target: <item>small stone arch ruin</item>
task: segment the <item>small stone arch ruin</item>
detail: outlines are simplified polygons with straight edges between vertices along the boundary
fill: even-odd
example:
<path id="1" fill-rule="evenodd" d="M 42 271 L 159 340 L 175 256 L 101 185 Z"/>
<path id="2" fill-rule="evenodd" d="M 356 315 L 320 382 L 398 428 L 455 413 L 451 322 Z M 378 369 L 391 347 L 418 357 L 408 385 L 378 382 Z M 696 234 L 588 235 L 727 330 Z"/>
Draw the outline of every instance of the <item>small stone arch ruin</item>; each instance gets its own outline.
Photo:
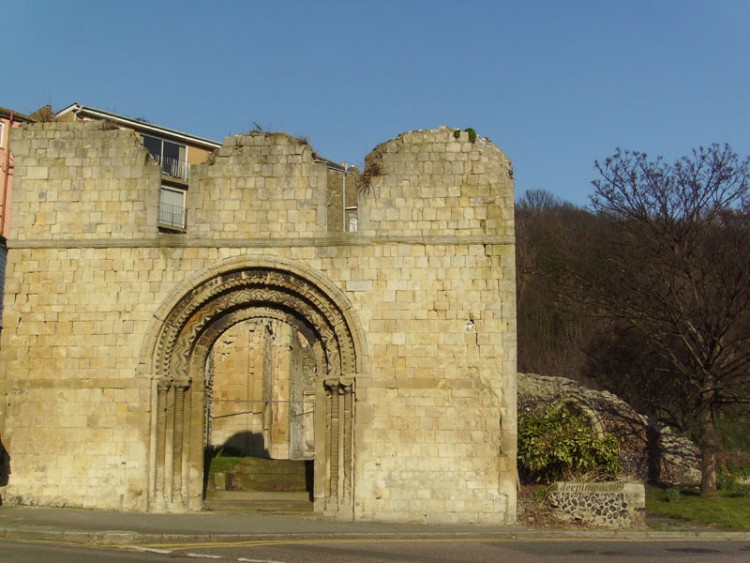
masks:
<path id="1" fill-rule="evenodd" d="M 363 361 L 357 328 L 347 298 L 314 273 L 276 259 L 262 260 L 235 260 L 215 268 L 187 290 L 172 307 L 158 327 L 153 356 L 154 429 L 152 433 L 151 508 L 157 510 L 198 510 L 202 505 L 203 458 L 206 441 L 207 361 L 213 344 L 229 327 L 250 320 L 275 320 L 294 327 L 307 342 L 314 358 L 316 418 L 315 423 L 315 473 L 314 498 L 319 510 L 331 513 L 352 513 L 352 501 L 355 383 Z"/>
<path id="2" fill-rule="evenodd" d="M 638 413 L 620 398 L 609 392 L 592 389 L 568 378 L 518 373 L 518 402 L 520 410 L 538 414 L 565 408 L 576 414 L 584 417 L 599 437 L 608 434 L 615 435 L 620 443 L 621 453 L 620 461 L 622 473 L 621 477 L 637 481 L 648 481 L 671 485 L 694 485 L 700 482 L 700 460 L 699 451 L 689 439 L 675 434 L 668 428 L 660 428 L 645 416 Z"/>

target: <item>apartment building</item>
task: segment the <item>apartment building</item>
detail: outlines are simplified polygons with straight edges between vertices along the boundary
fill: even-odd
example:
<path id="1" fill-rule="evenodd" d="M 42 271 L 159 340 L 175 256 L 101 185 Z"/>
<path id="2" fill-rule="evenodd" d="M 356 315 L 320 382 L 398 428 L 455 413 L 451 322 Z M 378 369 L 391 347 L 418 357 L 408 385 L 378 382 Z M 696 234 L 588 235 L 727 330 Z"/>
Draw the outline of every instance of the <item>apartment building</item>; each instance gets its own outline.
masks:
<path id="1" fill-rule="evenodd" d="M 213 151 L 222 145 L 217 142 L 154 124 L 142 118 L 132 118 L 78 103 L 74 103 L 55 114 L 57 121 L 101 121 L 114 127 L 130 130 L 141 139 L 144 146 L 162 169 L 162 184 L 160 196 L 159 227 L 165 231 L 182 232 L 187 229 L 187 201 L 191 166 L 206 162 Z"/>
<path id="2" fill-rule="evenodd" d="M 10 146 L 9 133 L 11 128 L 16 127 L 24 123 L 34 122 L 35 118 L 4 107 L 0 107 L 0 184 L 2 192 L 2 196 L 0 200 L 0 234 L 4 240 L 7 239 L 9 222 L 7 210 L 9 209 L 12 190 L 13 174 L 14 164 L 12 152 Z"/>

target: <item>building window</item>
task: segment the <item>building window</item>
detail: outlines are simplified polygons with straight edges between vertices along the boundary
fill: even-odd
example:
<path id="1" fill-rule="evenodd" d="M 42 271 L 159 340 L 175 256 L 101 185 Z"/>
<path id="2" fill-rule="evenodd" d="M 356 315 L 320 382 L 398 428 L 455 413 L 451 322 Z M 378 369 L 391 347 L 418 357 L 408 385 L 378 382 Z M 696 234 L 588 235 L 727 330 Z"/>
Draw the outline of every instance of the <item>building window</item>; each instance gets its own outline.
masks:
<path id="1" fill-rule="evenodd" d="M 162 139 L 143 134 L 142 137 L 144 146 L 161 167 L 162 171 L 166 174 L 172 177 L 188 180 L 189 167 L 187 161 L 187 146 L 175 143 Z"/>
<path id="2" fill-rule="evenodd" d="M 4 122 L 0 122 L 0 148 L 4 147 L 5 145 L 5 124 Z"/>
<path id="3" fill-rule="evenodd" d="M 185 230 L 186 226 L 186 191 L 181 189 L 168 186 L 162 186 L 160 193 L 159 226 L 165 228 L 173 230 Z"/>

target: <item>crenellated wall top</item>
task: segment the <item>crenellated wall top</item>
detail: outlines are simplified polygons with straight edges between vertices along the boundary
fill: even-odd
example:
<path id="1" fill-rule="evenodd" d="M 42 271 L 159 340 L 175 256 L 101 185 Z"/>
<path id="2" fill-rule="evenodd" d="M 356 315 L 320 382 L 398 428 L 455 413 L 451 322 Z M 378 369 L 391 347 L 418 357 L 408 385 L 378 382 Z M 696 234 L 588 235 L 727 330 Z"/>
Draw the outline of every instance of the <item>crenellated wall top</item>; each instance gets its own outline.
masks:
<path id="1" fill-rule="evenodd" d="M 252 240 L 308 239 L 323 238 L 340 227 L 328 228 L 328 207 L 342 202 L 327 176 L 327 169 L 306 140 L 283 133 L 256 133 L 226 138 L 224 144 L 202 164 L 193 164 L 181 185 L 175 185 L 143 146 L 136 132 L 119 129 L 107 122 L 33 124 L 13 131 L 13 148 L 16 161 L 17 192 L 13 198 L 10 240 L 103 240 L 104 236 L 125 239 L 164 237 L 163 210 L 165 188 L 174 206 L 175 191 L 183 190 L 184 213 L 179 230 L 184 243 L 193 239 Z M 469 130 L 442 128 L 407 132 L 379 145 L 366 158 L 366 166 L 356 182 L 353 176 L 347 188 L 358 192 L 356 211 L 358 229 L 343 236 L 355 240 L 370 237 L 465 237 L 512 241 L 513 234 L 513 167 L 507 156 L 489 140 Z"/>

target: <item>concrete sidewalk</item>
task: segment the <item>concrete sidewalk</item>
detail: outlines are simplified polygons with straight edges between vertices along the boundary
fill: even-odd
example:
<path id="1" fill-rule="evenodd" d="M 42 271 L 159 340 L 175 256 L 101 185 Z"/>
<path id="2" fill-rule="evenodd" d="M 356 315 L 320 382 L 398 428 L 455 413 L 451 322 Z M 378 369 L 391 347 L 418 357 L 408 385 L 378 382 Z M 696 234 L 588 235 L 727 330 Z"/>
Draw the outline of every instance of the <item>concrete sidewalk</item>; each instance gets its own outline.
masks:
<path id="1" fill-rule="evenodd" d="M 429 525 L 394 523 L 348 522 L 335 521 L 311 514 L 287 516 L 277 515 L 210 512 L 187 514 L 147 514 L 59 508 L 12 506 L 0 506 L 0 538 L 31 540 L 59 541 L 75 543 L 107 545 L 139 545 L 188 542 L 246 541 L 270 539 L 354 538 L 430 538 L 473 537 L 491 539 L 595 538 L 602 539 L 705 539 L 750 540 L 750 532 L 729 532 L 705 529 L 681 529 L 669 531 L 644 530 L 612 531 L 531 529 L 518 527 L 495 527 L 464 525 Z"/>

